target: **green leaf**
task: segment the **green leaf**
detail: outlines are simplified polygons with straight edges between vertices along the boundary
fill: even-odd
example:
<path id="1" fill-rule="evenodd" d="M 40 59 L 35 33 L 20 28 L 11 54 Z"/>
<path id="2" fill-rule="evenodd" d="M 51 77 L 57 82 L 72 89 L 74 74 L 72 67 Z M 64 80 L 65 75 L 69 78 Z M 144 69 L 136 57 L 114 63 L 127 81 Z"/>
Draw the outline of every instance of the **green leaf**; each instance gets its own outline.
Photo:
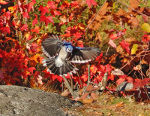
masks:
<path id="1" fill-rule="evenodd" d="M 138 48 L 138 44 L 133 44 L 131 51 L 131 55 L 136 54 L 137 48 Z"/>
<path id="2" fill-rule="evenodd" d="M 147 23 L 143 23 L 145 24 L 142 24 L 141 28 L 146 32 L 150 33 L 150 25 Z"/>

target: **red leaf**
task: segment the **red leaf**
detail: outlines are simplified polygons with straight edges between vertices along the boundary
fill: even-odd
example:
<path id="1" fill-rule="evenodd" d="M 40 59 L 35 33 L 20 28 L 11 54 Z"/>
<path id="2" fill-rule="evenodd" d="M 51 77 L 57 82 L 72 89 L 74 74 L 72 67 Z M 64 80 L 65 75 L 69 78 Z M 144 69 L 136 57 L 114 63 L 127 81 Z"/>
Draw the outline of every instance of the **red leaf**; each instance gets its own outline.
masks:
<path id="1" fill-rule="evenodd" d="M 46 23 L 45 21 L 46 25 L 49 23 L 54 23 L 53 18 L 52 16 L 47 16 L 46 19 Z"/>
<path id="2" fill-rule="evenodd" d="M 120 38 L 116 35 L 118 34 L 112 34 L 108 37 L 110 37 L 110 39 L 114 40 Z"/>
<path id="3" fill-rule="evenodd" d="M 57 75 L 52 74 L 51 77 L 53 81 L 56 80 L 58 80 L 61 84 L 62 80 L 62 77 Z"/>
<path id="4" fill-rule="evenodd" d="M 38 23 L 37 16 L 36 14 L 35 17 L 35 18 L 32 22 L 32 24 L 33 26 Z"/>
<path id="5" fill-rule="evenodd" d="M 77 32 L 72 35 L 76 38 L 74 39 L 77 40 L 81 37 L 82 37 L 83 34 L 78 32 Z"/>
<path id="6" fill-rule="evenodd" d="M 41 12 L 41 14 L 42 16 L 46 14 L 47 13 L 49 13 L 49 8 L 45 6 L 44 8 L 42 5 L 39 7 L 39 9 Z"/>
<path id="7" fill-rule="evenodd" d="M 54 23 L 53 18 L 52 16 L 46 16 L 48 17 L 44 16 L 41 16 L 40 18 L 40 22 L 41 21 L 45 22 L 46 25 L 48 25 L 48 23 Z"/>
<path id="8" fill-rule="evenodd" d="M 37 69 L 35 67 L 31 67 L 27 69 L 29 70 L 28 71 L 32 74 L 33 74 L 33 71 Z"/>
<path id="9" fill-rule="evenodd" d="M 7 11 L 5 14 L 5 15 L 8 21 L 9 19 L 10 21 L 11 13 L 12 12 Z"/>
<path id="10" fill-rule="evenodd" d="M 112 68 L 110 64 L 107 64 L 106 67 L 106 72 L 111 72 L 112 70 Z"/>
<path id="11" fill-rule="evenodd" d="M 23 18 L 29 18 L 29 16 L 28 12 L 23 12 Z"/>
<path id="12" fill-rule="evenodd" d="M 57 16 L 61 15 L 61 12 L 60 12 L 56 10 L 54 11 L 54 15 L 58 15 Z"/>
<path id="13" fill-rule="evenodd" d="M 32 0 L 33 3 L 36 3 L 36 0 Z"/>
<path id="14" fill-rule="evenodd" d="M 142 37 L 142 41 L 145 42 L 149 42 L 150 40 L 150 35 L 145 35 Z"/>
<path id="15" fill-rule="evenodd" d="M 31 31 L 37 33 L 38 35 L 39 31 L 39 28 L 40 30 L 39 26 L 37 26 L 33 29 L 31 29 Z"/>
<path id="16" fill-rule="evenodd" d="M 130 53 L 129 43 L 128 43 L 123 40 L 124 41 L 120 42 L 121 47 L 124 49 L 126 49 L 124 50 L 128 53 Z"/>
<path id="17" fill-rule="evenodd" d="M 125 34 L 126 30 L 127 29 L 122 29 L 124 30 L 120 30 L 118 33 L 114 33 L 109 36 L 110 38 L 110 39 L 114 40 L 119 38 L 123 36 Z"/>
<path id="18" fill-rule="evenodd" d="M 126 79 L 129 83 L 133 83 L 133 78 L 131 77 L 126 77 Z"/>
<path id="19" fill-rule="evenodd" d="M 30 48 L 32 52 L 36 52 L 37 51 L 38 45 L 36 43 L 32 43 L 30 47 Z"/>
<path id="20" fill-rule="evenodd" d="M 0 56 L 1 59 L 3 57 L 1 53 Z"/>
<path id="21" fill-rule="evenodd" d="M 23 24 L 23 26 L 19 29 L 22 31 L 27 31 L 28 29 L 28 25 L 27 24 Z"/>
<path id="22" fill-rule="evenodd" d="M 86 0 L 86 2 L 89 8 L 91 8 L 92 4 L 94 6 L 98 4 L 94 1 L 96 0 Z"/>
<path id="23" fill-rule="evenodd" d="M 57 8 L 54 1 L 49 1 L 48 0 L 47 5 L 50 9 L 56 9 Z"/>
<path id="24" fill-rule="evenodd" d="M 97 55 L 96 62 L 97 60 L 99 64 L 100 63 L 103 56 L 103 53 L 101 53 L 98 57 Z"/>
<path id="25" fill-rule="evenodd" d="M 0 27 L 0 30 L 3 32 L 1 33 L 10 34 L 10 27 L 6 26 L 8 27 Z"/>
<path id="26" fill-rule="evenodd" d="M 35 3 L 35 1 L 33 2 L 28 3 L 28 7 L 27 11 L 30 12 L 33 7 L 33 6 Z"/>
<path id="27" fill-rule="evenodd" d="M 72 1 L 70 5 L 72 6 L 70 7 L 78 7 L 79 5 L 78 1 Z"/>

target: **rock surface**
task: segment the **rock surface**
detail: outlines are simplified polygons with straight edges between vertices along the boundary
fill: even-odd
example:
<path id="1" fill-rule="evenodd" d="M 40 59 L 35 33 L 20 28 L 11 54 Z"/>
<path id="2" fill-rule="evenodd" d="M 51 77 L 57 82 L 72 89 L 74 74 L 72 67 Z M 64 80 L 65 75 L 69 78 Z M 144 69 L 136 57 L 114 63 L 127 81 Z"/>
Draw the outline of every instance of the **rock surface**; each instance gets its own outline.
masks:
<path id="1" fill-rule="evenodd" d="M 74 105 L 71 100 L 70 100 L 55 93 L 43 92 L 45 91 L 33 89 L 24 87 L 14 86 L 0 85 L 0 116 L 66 116 L 66 115 L 62 109 L 62 108 L 67 107 L 71 107 Z"/>

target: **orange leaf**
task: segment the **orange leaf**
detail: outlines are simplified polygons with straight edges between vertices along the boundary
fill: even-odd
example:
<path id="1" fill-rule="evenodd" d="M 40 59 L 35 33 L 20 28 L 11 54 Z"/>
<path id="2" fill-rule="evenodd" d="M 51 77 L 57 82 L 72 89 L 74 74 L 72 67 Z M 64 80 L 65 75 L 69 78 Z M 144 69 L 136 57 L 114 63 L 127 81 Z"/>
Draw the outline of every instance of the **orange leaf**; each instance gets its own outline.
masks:
<path id="1" fill-rule="evenodd" d="M 130 1 L 130 5 L 129 9 L 134 8 L 132 9 L 136 9 L 139 5 L 139 1 L 137 0 L 128 0 Z"/>
<path id="2" fill-rule="evenodd" d="M 125 103 L 121 102 L 117 104 L 116 105 L 117 108 L 122 107 L 125 105 L 123 104 Z"/>
<path id="3" fill-rule="evenodd" d="M 94 101 L 93 98 L 85 98 L 87 99 L 83 99 L 82 102 L 85 104 L 89 104 L 93 102 Z"/>

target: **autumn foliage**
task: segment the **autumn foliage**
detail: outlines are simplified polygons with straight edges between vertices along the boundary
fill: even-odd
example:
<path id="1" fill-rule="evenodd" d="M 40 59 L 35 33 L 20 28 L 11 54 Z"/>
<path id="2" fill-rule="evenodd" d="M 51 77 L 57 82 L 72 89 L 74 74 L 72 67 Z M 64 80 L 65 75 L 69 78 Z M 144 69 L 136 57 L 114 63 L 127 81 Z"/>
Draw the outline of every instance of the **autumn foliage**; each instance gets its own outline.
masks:
<path id="1" fill-rule="evenodd" d="M 8 2 L 1 0 L 0 3 L 1 7 L 0 12 L 0 84 L 16 85 L 40 88 L 46 84 L 58 84 L 59 88 L 63 87 L 63 77 L 48 73 L 46 67 L 43 67 L 42 62 L 43 57 L 41 49 L 41 41 L 48 36 L 49 33 L 57 34 L 64 39 L 71 42 L 75 45 L 80 47 L 87 46 L 99 47 L 102 52 L 92 64 L 91 62 L 90 73 L 90 83 L 94 86 L 99 86 L 104 77 L 105 73 L 107 73 L 107 83 L 106 90 L 115 92 L 118 88 L 124 82 L 133 84 L 133 86 L 129 89 L 132 93 L 140 89 L 145 89 L 150 83 L 150 66 L 149 68 L 150 60 L 150 30 L 149 17 L 150 11 L 146 6 L 146 4 L 138 2 L 138 0 L 132 0 L 127 4 L 119 0 L 113 2 L 109 0 L 104 1 L 100 0 L 53 0 L 55 1 L 47 0 L 17 0 Z M 78 91 L 87 86 L 89 71 L 87 67 L 88 64 L 80 66 L 76 66 L 80 69 L 78 74 L 70 76 L 69 74 L 65 77 L 72 83 L 74 88 L 78 88 Z M 118 89 L 126 93 L 126 89 L 124 90 Z M 119 72 L 115 70 L 119 68 Z"/>

